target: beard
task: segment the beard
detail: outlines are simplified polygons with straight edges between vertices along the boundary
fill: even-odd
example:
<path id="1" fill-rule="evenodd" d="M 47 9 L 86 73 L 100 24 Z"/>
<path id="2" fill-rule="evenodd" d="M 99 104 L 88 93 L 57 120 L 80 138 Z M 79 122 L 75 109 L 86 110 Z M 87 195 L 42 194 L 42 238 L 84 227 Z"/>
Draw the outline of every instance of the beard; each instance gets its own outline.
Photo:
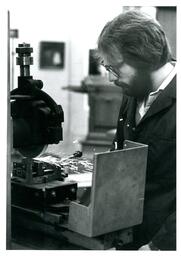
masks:
<path id="1" fill-rule="evenodd" d="M 129 83 L 125 83 L 120 80 L 122 79 L 119 79 L 114 82 L 115 84 L 116 85 L 122 88 L 123 94 L 137 98 L 139 100 L 143 100 L 152 90 L 153 86 L 150 73 L 148 70 L 141 69 L 137 69 L 135 74 L 132 78 L 131 76 Z"/>

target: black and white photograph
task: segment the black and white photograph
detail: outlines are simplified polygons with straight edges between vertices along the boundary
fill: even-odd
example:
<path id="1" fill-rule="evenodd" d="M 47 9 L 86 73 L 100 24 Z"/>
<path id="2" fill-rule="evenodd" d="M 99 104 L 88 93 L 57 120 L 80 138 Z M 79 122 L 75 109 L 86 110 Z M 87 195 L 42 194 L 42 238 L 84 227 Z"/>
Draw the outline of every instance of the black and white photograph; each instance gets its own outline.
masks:
<path id="1" fill-rule="evenodd" d="M 1 106 L 2 119 L 1 138 L 2 175 L 1 180 L 2 198 L 0 248 L 0 255 L 47 255 L 98 254 L 105 251 L 110 255 L 118 254 L 131 255 L 151 255 L 151 250 L 160 255 L 180 255 L 181 249 L 179 242 L 180 232 L 179 221 L 180 217 L 179 182 L 179 108 L 177 104 L 177 80 L 179 68 L 179 23 L 180 7 L 176 0 L 171 3 L 167 1 L 150 1 L 92 0 L 55 0 L 51 2 L 39 2 L 8 1 L 0 11 L 1 31 L 1 69 L 2 73 Z"/>
<path id="2" fill-rule="evenodd" d="M 40 42 L 40 69 L 59 69 L 64 67 L 64 50 L 65 46 L 63 42 Z"/>

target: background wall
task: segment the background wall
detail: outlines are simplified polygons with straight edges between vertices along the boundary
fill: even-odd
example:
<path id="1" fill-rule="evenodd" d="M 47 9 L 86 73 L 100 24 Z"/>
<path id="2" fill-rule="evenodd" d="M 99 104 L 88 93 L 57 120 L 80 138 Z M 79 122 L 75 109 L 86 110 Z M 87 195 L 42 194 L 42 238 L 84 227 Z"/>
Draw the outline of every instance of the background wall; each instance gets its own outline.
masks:
<path id="1" fill-rule="evenodd" d="M 177 19 L 176 14 L 177 10 L 176 7 L 172 7 L 166 6 L 168 7 L 158 7 L 157 10 L 157 18 L 160 23 L 163 27 L 165 31 L 170 44 L 171 49 L 173 58 L 177 59 L 176 46 L 176 37 L 177 39 L 176 32 L 176 17 Z"/>

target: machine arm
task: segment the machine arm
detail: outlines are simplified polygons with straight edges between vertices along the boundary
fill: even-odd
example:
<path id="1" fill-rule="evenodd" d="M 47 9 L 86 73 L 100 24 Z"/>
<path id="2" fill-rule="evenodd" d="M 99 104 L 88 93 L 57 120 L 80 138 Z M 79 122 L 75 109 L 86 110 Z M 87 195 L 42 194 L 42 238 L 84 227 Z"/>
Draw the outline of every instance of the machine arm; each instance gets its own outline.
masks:
<path id="1" fill-rule="evenodd" d="M 16 48 L 16 52 L 18 53 L 17 64 L 20 65 L 20 75 L 18 78 L 18 88 L 11 91 L 11 114 L 13 122 L 13 147 L 19 151 L 23 156 L 30 157 L 34 157 L 40 154 L 44 147 L 48 144 L 56 144 L 63 139 L 62 124 L 64 120 L 64 116 L 63 111 L 61 106 L 56 104 L 56 102 L 46 93 L 42 90 L 43 86 L 43 82 L 40 80 L 35 80 L 30 74 L 30 65 L 33 64 L 33 60 L 31 56 L 32 49 L 29 44 L 22 43 L 24 44 L 19 44 L 19 48 Z"/>

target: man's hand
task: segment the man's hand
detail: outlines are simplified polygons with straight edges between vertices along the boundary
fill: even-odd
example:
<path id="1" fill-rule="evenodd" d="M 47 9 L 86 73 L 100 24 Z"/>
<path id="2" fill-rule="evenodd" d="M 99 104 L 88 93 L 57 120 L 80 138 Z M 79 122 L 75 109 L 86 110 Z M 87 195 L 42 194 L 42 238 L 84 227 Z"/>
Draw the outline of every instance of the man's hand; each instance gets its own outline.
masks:
<path id="1" fill-rule="evenodd" d="M 150 246 L 148 245 L 150 244 L 147 244 L 142 246 L 137 250 L 151 250 Z"/>
<path id="2" fill-rule="evenodd" d="M 159 250 L 152 242 L 151 240 L 149 243 L 142 246 L 137 250 L 157 250 L 155 251 Z"/>

